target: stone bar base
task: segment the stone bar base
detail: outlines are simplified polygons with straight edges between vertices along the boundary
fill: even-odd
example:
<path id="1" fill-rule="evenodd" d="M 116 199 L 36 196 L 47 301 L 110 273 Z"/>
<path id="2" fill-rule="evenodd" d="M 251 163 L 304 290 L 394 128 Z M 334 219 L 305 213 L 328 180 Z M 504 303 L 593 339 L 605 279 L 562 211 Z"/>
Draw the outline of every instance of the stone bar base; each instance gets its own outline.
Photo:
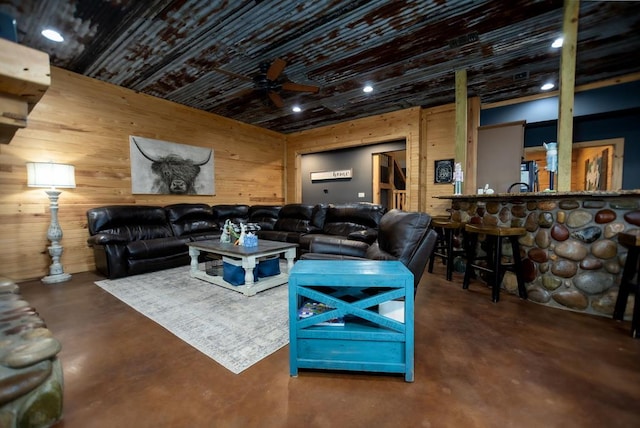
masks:
<path id="1" fill-rule="evenodd" d="M 528 232 L 520 240 L 529 300 L 549 306 L 604 316 L 612 316 L 624 263 L 626 259 L 627 249 L 616 241 L 618 232 L 640 233 L 640 191 L 622 191 L 618 192 L 552 192 L 513 194 L 450 196 L 439 198 L 452 200 L 452 220 L 471 223 L 513 227 L 524 227 Z M 517 294 L 515 275 L 508 273 L 501 286 L 508 292 Z M 631 298 L 625 313 L 625 319 L 631 319 L 633 303 Z"/>
<path id="2" fill-rule="evenodd" d="M 21 298 L 18 286 L 10 281 L 0 279 L 0 427 L 6 428 L 27 427 L 50 427 L 62 418 L 63 400 L 63 374 L 61 364 L 57 356 L 61 346 L 48 329 L 33 307 Z"/>

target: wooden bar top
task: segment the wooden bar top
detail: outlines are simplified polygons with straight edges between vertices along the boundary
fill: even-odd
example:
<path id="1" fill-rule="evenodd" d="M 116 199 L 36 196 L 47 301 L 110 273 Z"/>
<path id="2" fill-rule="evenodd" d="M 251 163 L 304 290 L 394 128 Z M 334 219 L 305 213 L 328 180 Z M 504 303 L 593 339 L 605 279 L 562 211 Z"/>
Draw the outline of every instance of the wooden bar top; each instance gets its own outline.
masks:
<path id="1" fill-rule="evenodd" d="M 605 191 L 548 191 L 536 192 L 514 193 L 475 194 L 455 195 L 444 195 L 434 196 L 434 198 L 442 199 L 461 200 L 501 200 L 524 199 L 546 199 L 569 198 L 605 198 L 628 197 L 640 197 L 640 189 L 635 189 L 631 190 Z"/>

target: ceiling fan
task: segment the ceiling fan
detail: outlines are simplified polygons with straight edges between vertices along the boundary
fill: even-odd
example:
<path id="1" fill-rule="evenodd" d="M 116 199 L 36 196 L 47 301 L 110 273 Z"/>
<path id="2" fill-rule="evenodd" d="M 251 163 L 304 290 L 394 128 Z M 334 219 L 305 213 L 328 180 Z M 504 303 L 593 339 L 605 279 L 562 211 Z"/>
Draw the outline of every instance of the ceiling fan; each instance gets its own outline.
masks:
<path id="1" fill-rule="evenodd" d="M 265 99 L 269 99 L 276 107 L 280 108 L 284 107 L 284 102 L 280 94 L 281 91 L 303 92 L 316 93 L 320 90 L 318 86 L 301 84 L 289 81 L 282 73 L 286 65 L 285 61 L 277 57 L 272 63 L 264 62 L 259 65 L 259 73 L 251 79 L 218 69 L 215 70 L 232 76 L 254 81 L 252 90 L 261 94 Z"/>

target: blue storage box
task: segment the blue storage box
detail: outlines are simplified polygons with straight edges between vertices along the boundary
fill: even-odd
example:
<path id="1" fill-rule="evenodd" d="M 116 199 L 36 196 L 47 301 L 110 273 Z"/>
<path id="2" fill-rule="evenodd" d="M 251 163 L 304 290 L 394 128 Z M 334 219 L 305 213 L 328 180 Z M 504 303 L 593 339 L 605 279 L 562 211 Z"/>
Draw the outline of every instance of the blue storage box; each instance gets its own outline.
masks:
<path id="1" fill-rule="evenodd" d="M 258 278 L 262 278 L 280 274 L 280 268 L 279 257 L 276 257 L 260 260 L 254 271 L 255 272 L 257 271 Z"/>
<path id="2" fill-rule="evenodd" d="M 223 280 L 235 286 L 244 285 L 245 283 L 245 269 L 241 265 L 241 260 L 223 257 Z M 254 270 L 254 282 L 258 282 L 258 277 L 257 273 L 258 271 L 257 266 Z"/>

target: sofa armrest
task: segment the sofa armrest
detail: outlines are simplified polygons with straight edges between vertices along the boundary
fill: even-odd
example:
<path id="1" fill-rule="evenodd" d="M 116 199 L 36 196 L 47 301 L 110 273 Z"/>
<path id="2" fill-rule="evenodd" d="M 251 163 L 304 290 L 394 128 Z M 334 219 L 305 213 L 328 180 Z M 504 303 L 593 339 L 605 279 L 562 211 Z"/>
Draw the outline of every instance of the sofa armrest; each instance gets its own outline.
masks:
<path id="1" fill-rule="evenodd" d="M 112 234 L 108 233 L 100 233 L 95 235 L 94 235 L 87 239 L 87 243 L 91 246 L 97 245 L 120 244 L 125 244 L 129 242 L 130 238 L 123 235 Z"/>
<path id="2" fill-rule="evenodd" d="M 354 257 L 365 257 L 369 245 L 364 242 L 352 240 L 335 238 L 337 239 L 329 239 L 315 240 L 311 242 L 309 252 L 312 253 L 333 254 Z"/>

